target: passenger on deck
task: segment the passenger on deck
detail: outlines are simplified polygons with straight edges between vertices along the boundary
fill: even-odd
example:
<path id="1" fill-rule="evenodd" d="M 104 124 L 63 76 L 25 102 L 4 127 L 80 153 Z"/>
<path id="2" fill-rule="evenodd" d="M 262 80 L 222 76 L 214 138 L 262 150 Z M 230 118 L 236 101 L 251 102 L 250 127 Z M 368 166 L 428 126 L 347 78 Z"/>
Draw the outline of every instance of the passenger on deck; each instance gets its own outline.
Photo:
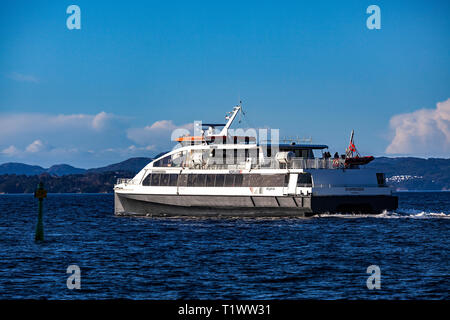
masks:
<path id="1" fill-rule="evenodd" d="M 339 159 L 339 155 L 337 151 L 334 155 L 334 159 Z"/>

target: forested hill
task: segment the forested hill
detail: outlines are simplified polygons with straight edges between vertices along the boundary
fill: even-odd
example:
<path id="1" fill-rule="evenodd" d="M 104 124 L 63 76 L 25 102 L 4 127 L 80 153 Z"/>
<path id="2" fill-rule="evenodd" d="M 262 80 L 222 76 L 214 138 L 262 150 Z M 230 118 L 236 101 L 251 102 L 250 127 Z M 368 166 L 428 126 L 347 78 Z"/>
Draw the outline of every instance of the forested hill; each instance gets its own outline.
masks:
<path id="1" fill-rule="evenodd" d="M 131 158 L 121 162 L 97 168 L 87 169 L 78 168 L 65 164 L 54 165 L 47 169 L 40 166 L 12 162 L 6 163 L 0 165 L 0 175 L 5 174 L 28 175 L 38 175 L 47 173 L 53 176 L 61 176 L 75 174 L 94 173 L 105 172 L 124 171 L 137 172 L 150 162 L 152 161 L 152 158 L 142 157 L 137 157 L 135 158 Z"/>
<path id="2" fill-rule="evenodd" d="M 38 182 L 42 181 L 47 191 L 51 193 L 109 193 L 113 192 L 113 187 L 118 178 L 131 178 L 146 165 L 153 160 L 151 158 L 139 157 L 130 159 L 103 167 L 88 169 L 75 168 L 68 165 L 56 165 L 46 169 L 39 166 L 34 166 L 18 163 L 7 163 L 0 166 L 0 193 L 33 193 L 37 186 Z"/>

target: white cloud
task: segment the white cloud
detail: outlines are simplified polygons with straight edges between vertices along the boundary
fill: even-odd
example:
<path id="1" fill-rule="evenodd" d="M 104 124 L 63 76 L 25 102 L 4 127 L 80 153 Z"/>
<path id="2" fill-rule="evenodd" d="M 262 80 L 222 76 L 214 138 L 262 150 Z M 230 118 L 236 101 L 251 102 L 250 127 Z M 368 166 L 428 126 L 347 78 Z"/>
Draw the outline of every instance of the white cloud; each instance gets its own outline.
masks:
<path id="1" fill-rule="evenodd" d="M 86 168 L 99 166 L 121 161 L 131 157 L 143 156 L 150 157 L 162 151 L 170 150 L 174 144 L 171 140 L 172 133 L 176 131 L 177 137 L 194 126 L 189 124 L 179 126 L 168 120 L 157 121 L 150 125 L 139 128 L 130 128 L 131 119 L 104 112 L 94 114 L 48 114 L 34 113 L 12 114 L 0 114 L 0 163 L 10 161 L 33 163 L 45 166 L 49 166 L 58 163 L 65 163 Z"/>
<path id="2" fill-rule="evenodd" d="M 104 129 L 108 122 L 116 118 L 116 116 L 111 114 L 105 113 L 107 112 L 102 111 L 93 117 L 92 122 L 92 127 L 97 130 L 99 130 Z"/>
<path id="3" fill-rule="evenodd" d="M 178 126 L 174 124 L 171 120 L 163 120 L 155 122 L 151 125 L 141 128 L 131 128 L 127 130 L 127 137 L 131 140 L 139 144 L 144 145 L 152 143 L 154 148 L 162 147 L 167 149 L 171 145 L 173 144 L 172 140 L 175 138 L 187 133 L 193 129 L 193 124 L 186 124 Z"/>
<path id="4" fill-rule="evenodd" d="M 430 155 L 430 154 L 448 156 L 450 151 L 450 98 L 445 101 L 437 104 L 436 109 L 423 109 L 417 110 L 411 113 L 407 113 L 396 115 L 390 119 L 390 126 L 394 133 L 394 138 L 386 149 L 386 153 L 391 154 L 405 154 Z"/>
<path id="5" fill-rule="evenodd" d="M 133 156 L 142 152 L 157 151 L 158 151 L 155 147 L 154 145 L 142 146 L 143 147 L 132 145 L 130 145 L 130 146 L 122 148 L 108 148 L 101 150 L 99 150 L 99 152 L 104 153 L 113 153 L 123 155 Z"/>
<path id="6" fill-rule="evenodd" d="M 9 78 L 15 81 L 22 82 L 26 82 L 39 83 L 39 79 L 36 77 L 32 75 L 22 74 L 17 72 L 13 72 L 9 74 L 8 77 Z"/>
<path id="7" fill-rule="evenodd" d="M 97 114 L 49 114 L 33 113 L 11 114 L 0 114 L 0 151 L 0 163 L 10 161 L 12 156 L 17 162 L 31 162 L 42 165 L 50 165 L 63 162 L 87 167 L 120 161 L 127 157 L 125 153 L 107 154 L 101 151 L 110 148 L 123 148 L 130 145 L 130 141 L 126 136 L 127 123 L 129 119 L 105 112 L 101 112 Z"/>
<path id="8" fill-rule="evenodd" d="M 123 121 L 123 119 L 117 116 L 103 112 L 94 115 L 84 114 L 54 115 L 35 113 L 11 114 L 2 114 L 0 117 L 0 145 L 9 141 L 15 140 L 22 144 L 41 139 L 45 136 L 49 137 L 48 141 L 54 140 L 58 136 L 64 137 L 69 144 L 73 139 L 78 140 L 87 136 L 91 137 L 96 135 L 100 136 L 101 132 L 109 129 L 117 122 Z"/>
<path id="9" fill-rule="evenodd" d="M 25 150 L 28 152 L 33 153 L 39 152 L 44 150 L 45 149 L 45 145 L 44 144 L 41 140 L 35 140 L 35 141 L 28 145 Z"/>
<path id="10" fill-rule="evenodd" d="M 11 145 L 10 146 L 2 150 L 1 153 L 8 156 L 13 156 L 19 153 L 19 151 L 15 146 Z"/>

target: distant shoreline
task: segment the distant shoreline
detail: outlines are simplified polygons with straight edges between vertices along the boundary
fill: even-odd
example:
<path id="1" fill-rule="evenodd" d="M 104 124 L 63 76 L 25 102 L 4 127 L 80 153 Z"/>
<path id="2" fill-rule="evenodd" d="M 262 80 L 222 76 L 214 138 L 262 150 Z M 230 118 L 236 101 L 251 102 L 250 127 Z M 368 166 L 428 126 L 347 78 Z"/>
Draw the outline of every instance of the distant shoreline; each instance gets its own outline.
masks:
<path id="1" fill-rule="evenodd" d="M 398 191 L 394 191 L 394 193 L 426 193 L 445 192 L 450 192 L 450 190 L 396 190 Z M 101 192 L 102 193 L 47 193 L 47 195 L 114 195 L 114 193 L 112 192 L 105 193 Z M 9 195 L 28 195 L 32 196 L 35 194 L 33 193 L 0 193 L 0 196 Z"/>
<path id="2" fill-rule="evenodd" d="M 115 194 L 112 192 L 108 193 L 104 193 L 100 192 L 102 193 L 47 193 L 47 195 L 111 195 Z M 34 196 L 34 193 L 0 193 L 0 196 L 5 195 L 29 195 Z"/>
<path id="3" fill-rule="evenodd" d="M 79 169 L 66 165 L 55 165 L 48 169 L 40 167 L 35 167 L 20 163 L 8 163 L 0 165 L 0 193 L 14 194 L 19 193 L 33 193 L 38 183 L 42 182 L 49 193 L 80 193 L 84 194 L 91 193 L 112 193 L 114 186 L 119 178 L 131 178 L 151 161 L 151 158 L 131 158 L 122 162 L 99 168 L 90 169 L 82 173 L 73 173 Z M 397 192 L 437 192 L 450 190 L 450 159 L 390 158 L 381 157 L 366 165 L 367 169 L 375 170 L 384 173 L 388 184 Z M 36 175 L 32 173 L 38 170 L 47 170 L 47 172 Z"/>
<path id="4" fill-rule="evenodd" d="M 425 192 L 423 193 L 430 192 L 450 192 L 450 190 L 397 190 L 393 192 L 398 193 L 416 192 Z"/>

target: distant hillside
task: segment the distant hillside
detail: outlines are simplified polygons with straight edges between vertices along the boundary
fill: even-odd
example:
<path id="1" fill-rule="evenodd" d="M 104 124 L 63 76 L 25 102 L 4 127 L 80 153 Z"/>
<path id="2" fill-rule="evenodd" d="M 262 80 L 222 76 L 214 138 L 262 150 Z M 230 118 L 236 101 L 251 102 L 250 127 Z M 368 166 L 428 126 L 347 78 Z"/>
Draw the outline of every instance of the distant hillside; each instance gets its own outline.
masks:
<path id="1" fill-rule="evenodd" d="M 136 157 L 121 162 L 98 168 L 88 169 L 77 168 L 66 164 L 62 164 L 54 165 L 47 169 L 39 166 L 29 165 L 21 163 L 5 163 L 0 165 L 0 175 L 4 174 L 15 175 L 39 175 L 45 173 L 52 175 L 61 176 L 75 174 L 83 174 L 87 172 L 92 173 L 112 172 L 121 171 L 131 172 L 136 173 L 142 169 L 147 164 L 152 161 L 152 158 L 140 157 Z"/>
<path id="2" fill-rule="evenodd" d="M 109 193 L 113 192 L 113 188 L 118 178 L 129 178 L 133 177 L 134 173 L 121 171 L 119 172 L 91 173 L 57 176 L 53 176 L 47 173 L 39 175 L 28 176 L 24 175 L 0 175 L 0 193 L 33 193 L 35 190 L 39 182 L 44 182 L 44 188 L 50 193 Z"/>
<path id="3" fill-rule="evenodd" d="M 152 158 L 141 157 L 137 157 L 135 158 L 131 158 L 127 160 L 117 163 L 113 164 L 103 167 L 91 169 L 87 170 L 88 173 L 94 172 L 97 173 L 106 172 L 125 171 L 137 173 L 138 172 L 150 162 L 152 161 Z"/>
<path id="4" fill-rule="evenodd" d="M 86 172 L 86 170 L 85 169 L 77 168 L 74 167 L 66 164 L 61 164 L 57 165 L 53 165 L 48 169 L 45 172 L 51 175 L 55 175 L 60 176 L 72 174 L 82 174 Z"/>
<path id="5" fill-rule="evenodd" d="M 427 159 L 410 157 L 393 158 L 381 157 L 376 159 L 367 165 L 368 168 L 373 168 L 385 173 L 387 179 L 387 183 L 398 189 L 417 190 L 450 190 L 450 159 L 445 159 L 431 158 Z"/>
<path id="6" fill-rule="evenodd" d="M 55 175 L 59 176 L 71 174 L 80 174 L 85 172 L 85 169 L 76 168 L 72 166 L 64 164 L 57 165 L 53 165 L 53 166 L 47 169 L 39 166 L 23 164 L 24 163 L 5 163 L 0 165 L 0 175 L 5 174 L 28 175 L 28 176 L 35 175 L 39 175 L 45 173 L 47 173 L 51 175 Z"/>
<path id="7" fill-rule="evenodd" d="M 47 170 L 39 166 L 29 165 L 21 163 L 5 163 L 0 165 L 0 174 L 15 174 L 34 175 L 38 175 L 46 171 Z"/>
<path id="8" fill-rule="evenodd" d="M 140 158 L 133 158 L 114 164 L 99 168 L 91 169 L 87 170 L 73 167 L 65 164 L 55 165 L 47 169 L 37 166 L 33 166 L 17 163 L 7 163 L 0 166 L 0 193 L 33 193 L 38 183 L 42 181 L 47 191 L 51 193 L 100 193 L 113 192 L 113 187 L 118 178 L 131 178 L 153 159 L 142 157 Z"/>

